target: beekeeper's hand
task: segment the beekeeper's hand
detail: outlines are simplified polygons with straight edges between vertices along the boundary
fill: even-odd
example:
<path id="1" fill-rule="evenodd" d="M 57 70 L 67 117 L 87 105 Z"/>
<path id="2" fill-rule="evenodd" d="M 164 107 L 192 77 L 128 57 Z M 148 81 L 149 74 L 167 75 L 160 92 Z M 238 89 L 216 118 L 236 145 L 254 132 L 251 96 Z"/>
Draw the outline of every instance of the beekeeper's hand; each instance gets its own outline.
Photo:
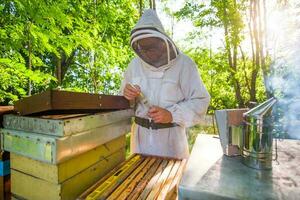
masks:
<path id="1" fill-rule="evenodd" d="M 153 106 L 149 109 L 148 114 L 148 116 L 156 123 L 171 123 L 173 120 L 172 113 L 167 110 L 157 106 Z"/>
<path id="2" fill-rule="evenodd" d="M 141 91 L 140 87 L 137 85 L 126 84 L 125 88 L 124 89 L 123 93 L 126 99 L 130 100 L 134 100 L 140 93 Z"/>

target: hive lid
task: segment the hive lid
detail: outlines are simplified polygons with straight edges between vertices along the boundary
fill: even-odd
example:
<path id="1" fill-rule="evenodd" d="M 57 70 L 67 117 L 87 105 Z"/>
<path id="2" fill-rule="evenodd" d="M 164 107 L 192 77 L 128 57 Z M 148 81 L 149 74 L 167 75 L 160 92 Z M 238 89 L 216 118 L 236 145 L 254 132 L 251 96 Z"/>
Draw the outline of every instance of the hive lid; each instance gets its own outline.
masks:
<path id="1" fill-rule="evenodd" d="M 72 92 L 60 90 L 49 90 L 42 93 L 34 95 L 27 97 L 15 102 L 15 110 L 19 112 L 22 115 L 37 115 L 54 114 L 87 113 L 95 113 L 103 110 L 104 111 L 126 109 L 130 108 L 129 101 L 122 96 L 112 95 L 97 94 L 76 92 Z"/>

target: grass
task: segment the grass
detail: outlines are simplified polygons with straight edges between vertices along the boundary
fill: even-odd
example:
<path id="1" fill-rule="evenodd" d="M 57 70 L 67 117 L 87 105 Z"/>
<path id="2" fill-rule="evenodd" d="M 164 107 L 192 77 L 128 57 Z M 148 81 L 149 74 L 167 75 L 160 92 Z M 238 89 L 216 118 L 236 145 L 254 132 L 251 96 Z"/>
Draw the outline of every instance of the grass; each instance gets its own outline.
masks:
<path id="1" fill-rule="evenodd" d="M 217 130 L 215 127 L 215 131 L 213 126 L 207 126 L 197 125 L 193 127 L 187 129 L 188 141 L 190 153 L 192 149 L 192 148 L 194 144 L 198 134 L 217 134 Z"/>

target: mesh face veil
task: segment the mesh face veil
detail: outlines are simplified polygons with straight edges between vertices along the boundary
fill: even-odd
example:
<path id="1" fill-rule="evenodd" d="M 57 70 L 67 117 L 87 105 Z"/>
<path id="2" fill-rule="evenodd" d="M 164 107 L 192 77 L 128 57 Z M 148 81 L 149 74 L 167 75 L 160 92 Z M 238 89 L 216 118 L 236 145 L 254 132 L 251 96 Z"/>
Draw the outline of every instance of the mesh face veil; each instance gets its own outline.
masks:
<path id="1" fill-rule="evenodd" d="M 172 59 L 176 58 L 176 55 L 178 55 L 177 49 L 171 40 L 166 36 L 158 31 L 150 29 L 139 29 L 141 30 L 136 30 L 131 36 L 131 45 L 139 57 L 145 62 L 152 66 L 157 67 L 168 66 L 170 63 Z M 148 38 L 157 38 L 159 43 L 160 42 L 161 42 L 165 48 L 164 48 L 166 52 L 160 52 L 159 48 L 157 48 L 156 52 L 152 52 L 155 53 L 161 53 L 161 55 L 156 58 L 152 59 L 148 57 L 146 53 L 143 53 L 143 51 L 150 51 L 150 49 L 146 50 L 142 50 L 144 49 L 139 46 L 139 41 Z M 155 51 L 155 49 L 151 49 L 151 51 Z M 155 45 L 158 46 L 160 45 Z"/>

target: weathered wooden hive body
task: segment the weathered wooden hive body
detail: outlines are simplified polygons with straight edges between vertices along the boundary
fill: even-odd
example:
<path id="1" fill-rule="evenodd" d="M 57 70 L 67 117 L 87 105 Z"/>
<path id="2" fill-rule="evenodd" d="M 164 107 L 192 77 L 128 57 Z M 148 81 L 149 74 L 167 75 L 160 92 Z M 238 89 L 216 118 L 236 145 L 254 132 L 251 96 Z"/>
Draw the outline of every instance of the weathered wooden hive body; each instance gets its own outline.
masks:
<path id="1" fill-rule="evenodd" d="M 10 115 L 4 115 L 3 128 L 1 131 L 1 145 L 4 150 L 11 152 L 11 190 L 13 198 L 22 199 L 76 199 L 79 195 L 107 173 L 125 160 L 125 146 L 126 141 L 125 136 L 130 130 L 131 117 L 133 113 L 128 104 L 121 97 L 105 96 L 106 100 L 99 104 L 95 107 L 91 99 L 94 95 L 79 93 L 80 101 L 76 97 L 76 93 L 61 92 L 57 91 L 50 99 L 42 100 L 46 96 L 52 92 L 48 92 L 24 99 L 24 102 L 20 102 L 16 105 L 33 105 L 33 111 L 29 108 L 17 107 L 24 114 L 30 114 L 30 116 Z M 46 105 L 48 105 L 47 101 L 57 102 L 56 96 L 60 97 L 60 104 L 49 103 L 56 106 L 43 108 L 42 102 Z M 81 108 L 77 103 L 84 102 L 85 106 Z M 62 96 L 69 96 L 64 103 Z M 36 101 L 40 102 L 39 106 L 34 105 Z M 72 108 L 72 97 L 75 103 Z M 56 107 L 59 105 L 64 105 L 67 107 Z"/>

